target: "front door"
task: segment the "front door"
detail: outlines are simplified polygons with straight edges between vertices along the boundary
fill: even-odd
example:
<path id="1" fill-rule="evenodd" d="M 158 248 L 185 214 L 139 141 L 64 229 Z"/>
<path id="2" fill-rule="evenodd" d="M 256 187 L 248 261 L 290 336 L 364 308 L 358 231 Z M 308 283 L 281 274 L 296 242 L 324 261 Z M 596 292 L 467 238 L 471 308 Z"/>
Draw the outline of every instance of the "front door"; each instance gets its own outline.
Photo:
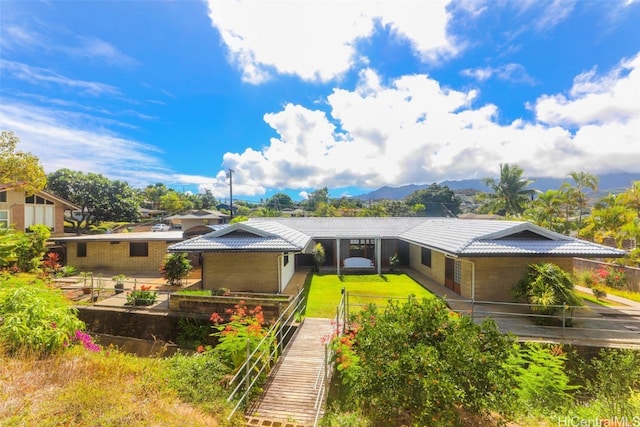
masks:
<path id="1" fill-rule="evenodd" d="M 445 257 L 445 286 L 460 295 L 461 291 L 460 283 L 456 280 L 456 276 L 455 272 L 456 268 L 456 262 L 453 258 Z"/>

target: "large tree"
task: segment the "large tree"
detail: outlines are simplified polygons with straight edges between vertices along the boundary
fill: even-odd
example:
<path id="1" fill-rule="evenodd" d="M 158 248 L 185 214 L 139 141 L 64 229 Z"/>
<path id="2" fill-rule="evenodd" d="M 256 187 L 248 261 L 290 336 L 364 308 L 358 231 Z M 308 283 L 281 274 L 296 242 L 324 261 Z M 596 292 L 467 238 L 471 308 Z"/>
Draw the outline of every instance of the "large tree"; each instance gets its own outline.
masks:
<path id="1" fill-rule="evenodd" d="M 25 191 L 27 195 L 31 195 L 38 191 L 42 190 L 46 184 L 46 174 L 38 158 L 32 154 L 15 150 L 20 140 L 10 131 L 2 131 L 0 134 L 0 184 L 7 184 Z"/>
<path id="2" fill-rule="evenodd" d="M 93 225 L 97 225 L 103 221 L 133 221 L 137 219 L 139 204 L 140 204 L 138 194 L 128 183 L 121 181 L 112 181 L 102 175 L 93 173 L 84 174 L 84 173 L 67 169 L 61 169 L 48 176 L 47 189 L 53 193 L 72 202 L 81 208 L 81 211 L 70 217 L 65 218 L 72 226 L 77 235 L 87 230 Z"/>
<path id="3" fill-rule="evenodd" d="M 480 211 L 487 213 L 494 213 L 502 215 L 518 215 L 522 213 L 529 203 L 535 193 L 535 189 L 526 188 L 534 181 L 523 177 L 524 170 L 516 165 L 500 164 L 500 178 L 498 182 L 493 178 L 486 178 L 482 180 L 493 192 L 485 195 Z"/>
<path id="4" fill-rule="evenodd" d="M 405 198 L 406 204 L 412 208 L 417 206 L 421 209 L 414 209 L 417 214 L 432 217 L 436 217 L 457 216 L 460 211 L 461 200 L 455 193 L 446 186 L 441 186 L 433 182 L 429 187 L 414 192 Z"/>
<path id="5" fill-rule="evenodd" d="M 284 193 L 276 193 L 270 198 L 265 202 L 265 208 L 272 209 L 277 211 L 281 211 L 282 209 L 286 209 L 294 207 L 294 203 L 290 196 Z"/>

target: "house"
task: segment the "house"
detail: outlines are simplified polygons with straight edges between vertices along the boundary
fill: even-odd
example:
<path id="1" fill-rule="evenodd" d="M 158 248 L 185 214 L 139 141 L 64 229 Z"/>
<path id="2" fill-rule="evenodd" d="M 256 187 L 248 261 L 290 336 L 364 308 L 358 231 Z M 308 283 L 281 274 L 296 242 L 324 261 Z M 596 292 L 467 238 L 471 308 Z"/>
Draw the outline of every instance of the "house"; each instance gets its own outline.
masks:
<path id="1" fill-rule="evenodd" d="M 218 211 L 200 209 L 202 210 L 194 210 L 166 217 L 165 219 L 171 222 L 174 226 L 179 225 L 182 230 L 186 231 L 193 227 L 210 225 L 225 224 L 229 222 L 229 215 L 226 215 Z"/>
<path id="2" fill-rule="evenodd" d="M 325 266 L 340 274 L 344 273 L 344 260 L 348 258 L 367 258 L 372 261 L 374 272 L 380 273 L 388 266 L 390 257 L 397 254 L 401 266 L 411 268 L 466 298 L 491 301 L 512 301 L 511 288 L 525 275 L 530 264 L 542 262 L 553 262 L 569 272 L 573 269 L 573 257 L 592 258 L 612 258 L 625 256 L 623 251 L 555 233 L 527 222 L 478 219 L 434 218 L 415 217 L 395 218 L 256 218 L 169 246 L 168 251 L 197 254 L 202 260 L 202 287 L 213 289 L 224 287 L 237 291 L 283 292 L 296 267 L 313 265 L 312 249 L 318 242 L 324 247 L 326 258 Z"/>
<path id="3" fill-rule="evenodd" d="M 47 226 L 51 231 L 52 236 L 64 235 L 64 222 L 65 212 L 81 209 L 79 207 L 70 202 L 45 191 L 39 191 L 32 195 L 28 195 L 22 190 L 10 185 L 0 184 L 0 228 L 7 228 L 11 226 L 18 230 L 27 231 L 32 225 L 41 224 Z"/>
<path id="4" fill-rule="evenodd" d="M 51 239 L 67 265 L 71 265 L 81 271 L 104 271 L 124 273 L 143 272 L 157 272 L 163 260 L 167 253 L 168 247 L 183 240 L 183 233 L 179 230 L 156 233 L 156 232 L 128 232 L 119 233 L 57 237 Z"/>

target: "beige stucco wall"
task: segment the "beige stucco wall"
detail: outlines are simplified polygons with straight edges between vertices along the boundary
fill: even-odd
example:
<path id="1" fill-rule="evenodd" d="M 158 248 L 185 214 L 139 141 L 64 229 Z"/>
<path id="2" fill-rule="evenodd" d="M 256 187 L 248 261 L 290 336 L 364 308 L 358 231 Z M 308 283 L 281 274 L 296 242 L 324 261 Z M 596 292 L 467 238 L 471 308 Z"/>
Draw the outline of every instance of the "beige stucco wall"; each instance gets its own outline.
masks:
<path id="1" fill-rule="evenodd" d="M 280 265 L 282 261 L 280 253 L 246 252 L 248 253 L 203 253 L 203 287 L 209 289 L 227 288 L 233 291 L 240 291 L 278 293 Z M 293 264 L 293 259 L 290 259 L 290 264 Z"/>
<path id="2" fill-rule="evenodd" d="M 66 242 L 66 248 L 67 264 L 77 268 L 80 271 L 108 270 L 112 271 L 131 272 L 136 271 L 145 272 L 158 271 L 165 256 L 169 245 L 176 242 L 156 241 L 152 241 L 148 242 L 148 256 L 144 257 L 129 257 L 130 246 L 128 241 L 118 242 L 119 243 L 103 242 L 86 242 L 87 248 L 86 257 L 77 257 L 77 242 Z"/>

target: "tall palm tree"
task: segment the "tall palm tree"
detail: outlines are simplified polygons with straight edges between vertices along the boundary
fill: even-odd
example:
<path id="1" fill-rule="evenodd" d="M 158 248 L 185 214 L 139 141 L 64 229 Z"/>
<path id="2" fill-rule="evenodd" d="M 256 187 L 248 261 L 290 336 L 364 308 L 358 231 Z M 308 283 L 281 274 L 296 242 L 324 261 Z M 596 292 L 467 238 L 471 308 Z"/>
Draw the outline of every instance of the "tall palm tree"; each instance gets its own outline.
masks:
<path id="1" fill-rule="evenodd" d="M 564 184 L 567 188 L 570 201 L 571 201 L 574 207 L 578 212 L 578 229 L 582 228 L 582 221 L 583 211 L 587 206 L 588 199 L 584 191 L 584 190 L 589 189 L 597 191 L 599 180 L 597 176 L 587 172 L 583 172 L 571 171 L 567 176 L 571 178 L 574 181 L 574 185 Z"/>
<path id="2" fill-rule="evenodd" d="M 483 210 L 492 213 L 496 213 L 504 215 L 518 215 L 522 213 L 527 205 L 532 199 L 536 191 L 533 189 L 526 188 L 534 181 L 523 177 L 522 176 L 524 172 L 518 165 L 500 164 L 500 180 L 497 181 L 493 178 L 486 178 L 482 181 L 494 192 L 487 195 L 487 202 Z"/>

